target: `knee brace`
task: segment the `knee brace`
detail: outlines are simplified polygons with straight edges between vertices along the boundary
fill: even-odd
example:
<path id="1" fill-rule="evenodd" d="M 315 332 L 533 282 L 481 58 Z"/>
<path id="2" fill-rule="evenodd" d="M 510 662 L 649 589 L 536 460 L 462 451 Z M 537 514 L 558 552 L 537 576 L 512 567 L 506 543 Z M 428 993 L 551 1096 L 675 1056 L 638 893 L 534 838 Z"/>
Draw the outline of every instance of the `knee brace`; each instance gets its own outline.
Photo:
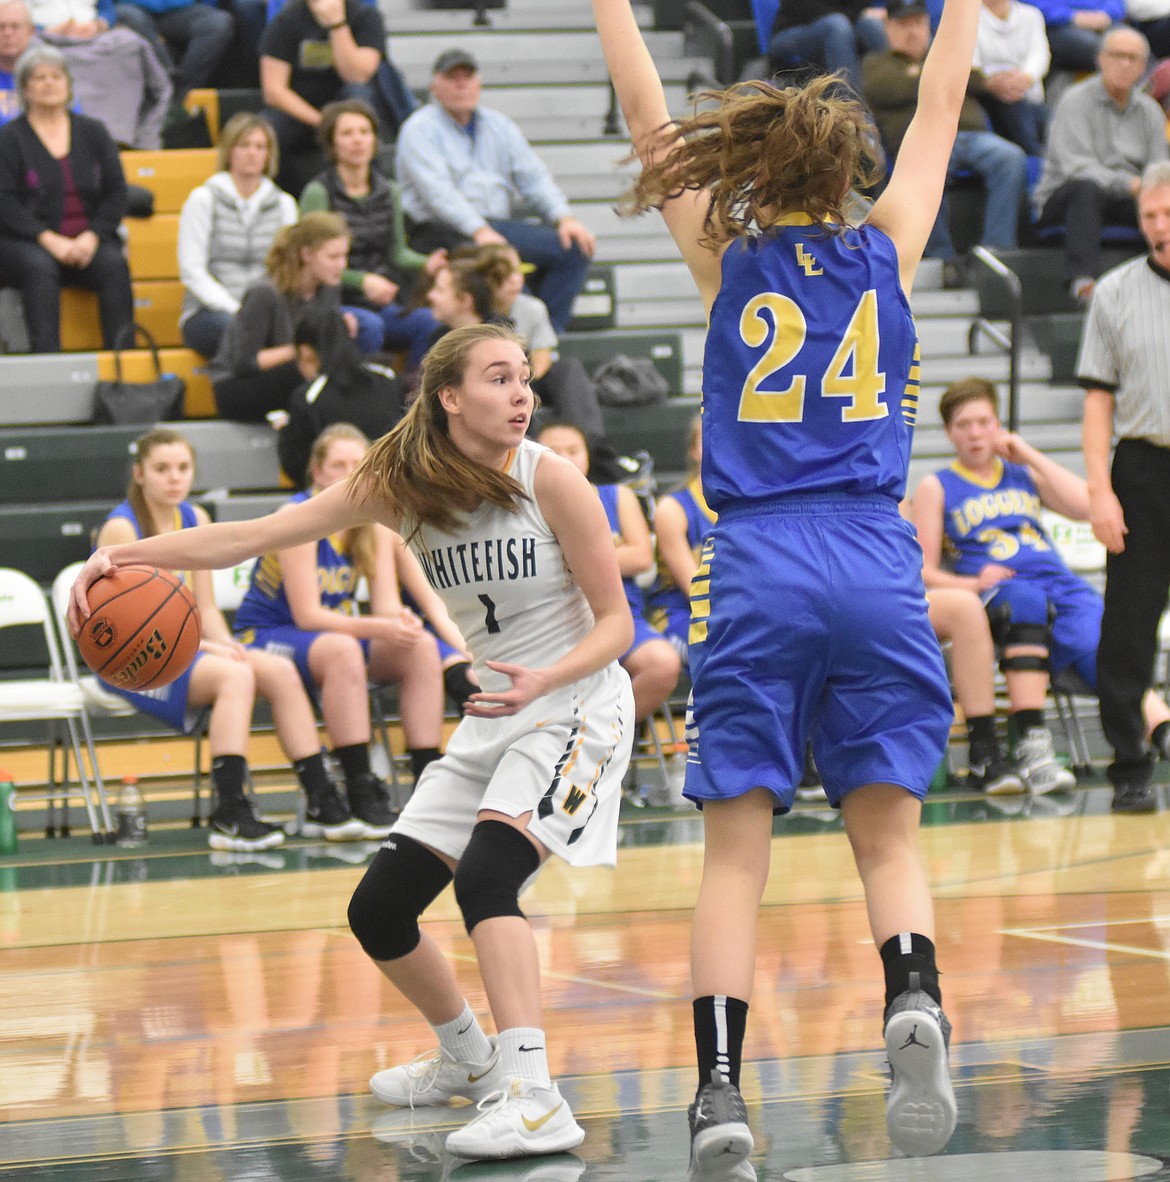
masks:
<path id="1" fill-rule="evenodd" d="M 349 926 L 365 952 L 374 960 L 387 961 L 403 957 L 417 948 L 421 935 L 417 919 L 451 880 L 452 872 L 439 857 L 411 838 L 392 834 L 374 858 L 352 896 L 348 910 Z"/>
<path id="2" fill-rule="evenodd" d="M 1005 649 L 1020 646 L 1045 648 L 1045 655 L 1027 654 L 1004 655 L 1001 659 L 1000 665 L 1002 672 L 1017 671 L 1048 671 L 1048 652 L 1050 641 L 1050 632 L 1047 625 L 1031 623 L 1013 623 L 1006 628 L 1003 644 Z"/>
<path id="3" fill-rule="evenodd" d="M 454 877 L 454 889 L 468 935 L 483 920 L 503 916 L 525 917 L 518 903 L 518 895 L 528 878 L 539 868 L 540 860 L 536 848 L 523 832 L 501 821 L 488 820 L 477 823 Z"/>

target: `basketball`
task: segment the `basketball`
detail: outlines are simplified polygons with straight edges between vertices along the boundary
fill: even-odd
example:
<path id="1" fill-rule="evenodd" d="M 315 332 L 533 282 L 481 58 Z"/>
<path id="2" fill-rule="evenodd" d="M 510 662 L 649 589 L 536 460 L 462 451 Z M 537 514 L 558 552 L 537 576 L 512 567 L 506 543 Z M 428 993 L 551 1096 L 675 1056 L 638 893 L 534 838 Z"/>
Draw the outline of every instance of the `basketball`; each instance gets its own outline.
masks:
<path id="1" fill-rule="evenodd" d="M 191 664 L 201 641 L 201 625 L 197 606 L 191 591 L 175 574 L 148 566 L 129 565 L 118 567 L 94 582 L 87 591 L 91 614 L 82 627 L 76 642 L 83 658 L 92 672 L 119 689 L 142 690 L 163 687 L 180 677 Z"/>

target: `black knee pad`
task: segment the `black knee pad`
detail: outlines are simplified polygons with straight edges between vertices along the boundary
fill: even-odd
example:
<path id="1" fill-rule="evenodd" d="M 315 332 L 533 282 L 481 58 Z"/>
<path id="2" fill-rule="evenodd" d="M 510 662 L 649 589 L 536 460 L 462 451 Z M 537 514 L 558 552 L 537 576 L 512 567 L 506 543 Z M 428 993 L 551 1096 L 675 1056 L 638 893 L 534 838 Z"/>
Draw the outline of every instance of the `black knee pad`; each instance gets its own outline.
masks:
<path id="1" fill-rule="evenodd" d="M 1050 642 L 1050 629 L 1046 625 L 1031 623 L 1011 623 L 1006 628 L 1003 642 L 1004 648 L 1019 646 L 1038 647 L 1048 650 Z M 1000 668 L 1005 673 L 1015 671 L 1030 671 L 1045 672 L 1049 670 L 1047 650 L 1045 655 L 1023 654 L 1005 655 L 1001 657 Z"/>
<path id="2" fill-rule="evenodd" d="M 525 917 L 518 903 L 518 894 L 529 877 L 539 868 L 540 860 L 536 848 L 522 831 L 501 821 L 488 820 L 477 823 L 454 877 L 454 889 L 468 935 L 482 920 L 503 916 Z"/>
<path id="3" fill-rule="evenodd" d="M 417 919 L 451 880 L 452 872 L 439 857 L 411 838 L 392 834 L 376 855 L 353 894 L 348 909 L 349 926 L 368 956 L 379 961 L 395 960 L 408 954 L 416 948 L 421 937 Z"/>

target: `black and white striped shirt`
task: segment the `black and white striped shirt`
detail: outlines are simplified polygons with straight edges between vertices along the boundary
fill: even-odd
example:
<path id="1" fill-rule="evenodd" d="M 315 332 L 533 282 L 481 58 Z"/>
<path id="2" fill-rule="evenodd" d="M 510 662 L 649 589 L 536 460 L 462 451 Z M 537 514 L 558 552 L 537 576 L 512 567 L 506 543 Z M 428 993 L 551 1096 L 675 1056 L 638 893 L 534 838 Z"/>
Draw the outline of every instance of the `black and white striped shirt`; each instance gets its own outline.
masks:
<path id="1" fill-rule="evenodd" d="M 1163 447 L 1170 447 L 1170 274 L 1147 257 L 1140 257 L 1110 270 L 1097 284 L 1083 331 L 1076 371 L 1081 386 L 1107 390 L 1114 394 L 1114 427 L 1118 438 L 1144 439 Z"/>

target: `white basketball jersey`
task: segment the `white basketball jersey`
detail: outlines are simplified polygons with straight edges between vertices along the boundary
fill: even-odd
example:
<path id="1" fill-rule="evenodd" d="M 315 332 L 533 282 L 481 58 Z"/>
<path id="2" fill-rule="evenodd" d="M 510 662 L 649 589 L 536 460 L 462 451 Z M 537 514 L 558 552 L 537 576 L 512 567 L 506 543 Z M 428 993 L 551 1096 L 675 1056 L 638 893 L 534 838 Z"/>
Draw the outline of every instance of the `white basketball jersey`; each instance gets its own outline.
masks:
<path id="1" fill-rule="evenodd" d="M 594 619 L 588 603 L 566 567 L 561 547 L 535 501 L 534 479 L 537 466 L 547 448 L 525 439 L 516 450 L 508 473 L 528 494 L 514 513 L 487 502 L 465 517 L 466 524 L 455 533 L 448 533 L 423 525 L 409 543 L 433 588 L 443 600 L 470 648 L 476 672 L 484 689 L 508 688 L 510 679 L 487 668 L 488 659 L 537 669 L 555 662 L 579 642 L 593 626 Z"/>

